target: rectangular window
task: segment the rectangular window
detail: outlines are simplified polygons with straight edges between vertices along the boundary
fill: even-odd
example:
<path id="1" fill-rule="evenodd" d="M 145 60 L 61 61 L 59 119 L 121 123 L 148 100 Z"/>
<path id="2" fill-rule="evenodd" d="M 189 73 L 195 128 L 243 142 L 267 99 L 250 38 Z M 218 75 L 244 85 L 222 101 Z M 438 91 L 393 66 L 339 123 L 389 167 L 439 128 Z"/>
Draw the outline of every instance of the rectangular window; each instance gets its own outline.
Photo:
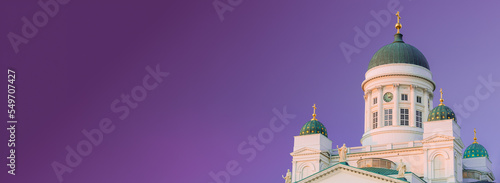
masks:
<path id="1" fill-rule="evenodd" d="M 416 113 L 416 127 L 422 128 L 422 112 L 417 110 Z"/>
<path id="2" fill-rule="evenodd" d="M 423 103 L 421 101 L 421 97 L 419 96 L 417 96 L 417 103 Z"/>
<path id="3" fill-rule="evenodd" d="M 384 109 L 384 126 L 391 126 L 392 124 L 392 109 Z"/>
<path id="4" fill-rule="evenodd" d="M 373 98 L 373 104 L 377 104 L 377 98 Z"/>
<path id="5" fill-rule="evenodd" d="M 408 126 L 409 124 L 409 110 L 407 109 L 401 109 L 400 112 L 401 110 L 400 117 L 400 125 Z"/>
<path id="6" fill-rule="evenodd" d="M 406 94 L 401 94 L 401 100 L 404 101 L 408 101 L 408 95 Z"/>
<path id="7" fill-rule="evenodd" d="M 374 112 L 373 115 L 373 129 L 376 129 L 378 125 L 378 112 Z"/>

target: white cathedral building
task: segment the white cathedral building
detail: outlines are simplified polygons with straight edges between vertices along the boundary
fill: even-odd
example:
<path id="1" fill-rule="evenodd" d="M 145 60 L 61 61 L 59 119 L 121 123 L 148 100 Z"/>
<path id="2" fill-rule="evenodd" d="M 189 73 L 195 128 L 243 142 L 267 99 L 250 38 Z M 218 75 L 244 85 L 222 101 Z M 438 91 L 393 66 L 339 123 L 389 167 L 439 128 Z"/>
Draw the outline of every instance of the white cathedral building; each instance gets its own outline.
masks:
<path id="1" fill-rule="evenodd" d="M 429 65 L 424 55 L 416 48 L 403 41 L 403 35 L 398 31 L 401 27 L 398 11 L 398 22 L 395 26 L 398 30 L 393 42 L 383 47 L 376 52 L 369 63 L 365 78 L 361 85 L 364 92 L 365 107 L 364 132 L 361 138 L 362 146 L 356 147 L 345 146 L 333 148 L 326 129 L 322 123 L 316 118 L 315 104 L 313 118 L 302 127 L 299 135 L 294 137 L 294 145 L 292 155 L 292 167 L 284 178 L 286 183 L 325 183 L 346 182 L 353 183 L 376 182 L 410 183 L 459 182 L 493 182 L 495 178 L 492 172 L 491 163 L 489 156 L 485 148 L 477 142 L 474 129 L 474 143 L 466 147 L 461 140 L 461 128 L 452 109 L 445 105 L 441 89 L 440 104 L 435 107 L 432 102 L 434 97 L 433 93 L 436 88 Z"/>

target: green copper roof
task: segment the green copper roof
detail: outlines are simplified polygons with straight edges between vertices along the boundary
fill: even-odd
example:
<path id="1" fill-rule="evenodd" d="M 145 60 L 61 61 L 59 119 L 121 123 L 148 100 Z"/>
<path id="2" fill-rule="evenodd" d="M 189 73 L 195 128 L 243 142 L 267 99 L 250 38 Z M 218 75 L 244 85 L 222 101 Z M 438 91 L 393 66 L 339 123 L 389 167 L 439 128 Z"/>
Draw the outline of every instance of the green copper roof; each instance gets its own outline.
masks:
<path id="1" fill-rule="evenodd" d="M 455 114 L 449 107 L 440 104 L 436 107 L 430 112 L 428 117 L 428 121 L 435 121 L 448 119 L 452 119 L 456 121 L 457 121 Z"/>
<path id="2" fill-rule="evenodd" d="M 394 42 L 383 47 L 376 52 L 369 63 L 368 70 L 377 66 L 388 64 L 399 63 L 412 64 L 424 67 L 430 70 L 429 65 L 425 57 L 418 49 L 411 45 L 405 43 L 402 38 L 404 36 L 401 34 L 394 34 L 395 39 Z"/>
<path id="3" fill-rule="evenodd" d="M 376 173 L 378 174 L 387 176 L 388 175 L 396 175 L 400 172 L 399 171 L 390 169 L 383 168 L 369 167 L 365 167 L 363 168 L 359 168 L 370 172 Z M 403 177 L 401 178 L 395 178 L 397 179 L 405 181 L 407 181 L 407 179 Z M 404 172 L 407 173 L 412 173 L 410 172 Z"/>
<path id="4" fill-rule="evenodd" d="M 361 169 L 375 173 L 383 175 L 392 175 L 400 173 L 396 170 L 389 169 L 383 168 L 369 167 L 365 167 L 363 168 L 359 168 Z"/>
<path id="5" fill-rule="evenodd" d="M 322 134 L 327 137 L 328 137 L 326 128 L 324 126 L 322 123 L 315 119 L 313 119 L 305 124 L 302 128 L 300 134 L 301 135 L 318 134 Z"/>
<path id="6" fill-rule="evenodd" d="M 394 175 L 399 173 L 397 172 L 399 171 L 395 170 L 380 168 L 375 168 L 371 167 L 359 168 L 352 166 L 348 165 L 348 163 L 346 162 L 339 162 L 332 165 L 313 174 L 309 176 L 295 182 L 295 183 L 300 182 L 300 181 L 313 176 L 329 169 L 340 164 L 344 165 L 358 169 L 367 171 L 379 174 L 387 177 L 401 180 L 407 182 L 406 178 L 396 178 L 388 176 L 389 175 Z M 412 173 L 410 172 L 404 172 L 407 173 Z"/>
<path id="7" fill-rule="evenodd" d="M 485 147 L 480 144 L 476 143 L 474 143 L 469 146 L 468 146 L 464 152 L 463 159 L 467 158 L 484 157 L 490 158 L 489 157 L 488 153 Z"/>

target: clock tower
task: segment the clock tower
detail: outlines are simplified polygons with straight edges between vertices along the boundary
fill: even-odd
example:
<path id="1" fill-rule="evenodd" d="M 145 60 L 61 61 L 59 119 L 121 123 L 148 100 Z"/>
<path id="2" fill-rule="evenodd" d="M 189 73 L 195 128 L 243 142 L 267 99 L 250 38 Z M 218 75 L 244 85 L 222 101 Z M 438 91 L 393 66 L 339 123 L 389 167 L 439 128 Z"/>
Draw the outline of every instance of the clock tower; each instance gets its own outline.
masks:
<path id="1" fill-rule="evenodd" d="M 424 55 L 415 47 L 403 41 L 403 35 L 399 32 L 401 27 L 398 16 L 398 23 L 395 25 L 398 31 L 394 36 L 394 41 L 378 50 L 371 59 L 364 80 L 361 85 L 364 92 L 365 106 L 365 127 L 364 134 L 361 140 L 362 146 L 413 141 L 423 140 L 423 122 L 427 120 L 429 112 L 432 108 L 433 91 L 435 90 L 435 84 L 433 80 L 429 65 Z"/>

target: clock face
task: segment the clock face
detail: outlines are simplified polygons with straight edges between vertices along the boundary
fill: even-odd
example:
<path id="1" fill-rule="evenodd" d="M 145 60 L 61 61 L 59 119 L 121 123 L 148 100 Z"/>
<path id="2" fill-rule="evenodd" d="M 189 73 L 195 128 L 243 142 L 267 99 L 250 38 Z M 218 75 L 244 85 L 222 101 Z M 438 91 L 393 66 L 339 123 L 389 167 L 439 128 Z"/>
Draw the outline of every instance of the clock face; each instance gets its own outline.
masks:
<path id="1" fill-rule="evenodd" d="M 388 93 L 385 93 L 383 98 L 385 102 L 389 102 L 392 101 L 393 97 L 393 94 L 390 92 L 386 92 Z"/>

